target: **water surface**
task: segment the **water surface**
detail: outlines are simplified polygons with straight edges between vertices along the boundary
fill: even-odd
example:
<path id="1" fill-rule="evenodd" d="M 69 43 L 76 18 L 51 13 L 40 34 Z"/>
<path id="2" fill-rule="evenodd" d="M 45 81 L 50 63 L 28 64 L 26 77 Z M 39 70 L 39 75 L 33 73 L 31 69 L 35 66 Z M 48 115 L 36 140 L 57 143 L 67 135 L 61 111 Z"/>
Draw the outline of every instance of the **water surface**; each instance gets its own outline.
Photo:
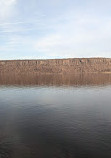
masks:
<path id="1" fill-rule="evenodd" d="M 111 158 L 111 76 L 110 74 L 74 75 L 46 75 L 28 74 L 16 75 L 1 74 L 0 77 L 0 158 Z"/>

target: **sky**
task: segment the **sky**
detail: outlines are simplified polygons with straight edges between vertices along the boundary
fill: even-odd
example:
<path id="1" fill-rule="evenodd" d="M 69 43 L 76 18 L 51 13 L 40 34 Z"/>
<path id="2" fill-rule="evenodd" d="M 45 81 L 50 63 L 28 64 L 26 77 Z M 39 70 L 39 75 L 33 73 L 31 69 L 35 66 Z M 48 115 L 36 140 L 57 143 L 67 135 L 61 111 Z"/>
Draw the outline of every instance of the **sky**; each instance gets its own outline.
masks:
<path id="1" fill-rule="evenodd" d="M 82 57 L 80 58 L 89 57 L 111 57 L 111 0 L 0 0 L 0 60 L 19 59 L 41 59 L 64 58 L 75 58 Z"/>

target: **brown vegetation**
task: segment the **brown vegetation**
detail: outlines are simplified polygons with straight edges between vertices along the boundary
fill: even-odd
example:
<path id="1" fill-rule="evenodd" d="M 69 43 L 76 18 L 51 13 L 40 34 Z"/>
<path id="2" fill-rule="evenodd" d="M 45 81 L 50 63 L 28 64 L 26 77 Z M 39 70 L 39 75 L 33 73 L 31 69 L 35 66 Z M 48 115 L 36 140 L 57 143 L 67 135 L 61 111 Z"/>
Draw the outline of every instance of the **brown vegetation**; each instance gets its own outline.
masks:
<path id="1" fill-rule="evenodd" d="M 1 60 L 0 63 L 0 72 L 13 72 L 20 73 L 29 72 L 46 73 L 82 73 L 97 73 L 101 72 L 110 73 L 111 71 L 111 58 L 74 58 L 70 59 L 58 59 L 40 60 Z"/>

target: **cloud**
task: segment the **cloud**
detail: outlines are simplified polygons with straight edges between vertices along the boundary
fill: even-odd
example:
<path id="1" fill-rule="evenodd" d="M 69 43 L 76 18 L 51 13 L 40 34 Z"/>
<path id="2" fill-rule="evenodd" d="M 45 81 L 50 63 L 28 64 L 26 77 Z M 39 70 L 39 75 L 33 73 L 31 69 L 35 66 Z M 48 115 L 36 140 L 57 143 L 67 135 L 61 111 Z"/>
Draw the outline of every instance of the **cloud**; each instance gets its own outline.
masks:
<path id="1" fill-rule="evenodd" d="M 85 15 L 74 16 L 74 12 L 72 17 L 68 12 L 67 16 L 63 16 L 65 17 L 65 19 L 61 19 L 65 23 L 59 23 L 58 25 L 54 26 L 54 33 L 47 35 L 41 38 L 36 42 L 35 47 L 36 51 L 41 53 L 48 57 L 82 57 L 101 56 L 110 56 L 111 50 L 111 45 L 110 47 L 111 39 L 111 34 L 110 30 L 111 26 L 111 18 L 103 18 L 92 16 L 92 17 L 88 15 L 84 14 Z"/>
<path id="2" fill-rule="evenodd" d="M 47 37 L 42 37 L 44 38 L 40 39 L 39 40 L 35 46 L 35 48 L 39 51 L 43 52 L 44 51 L 50 51 L 51 47 L 53 49 L 55 47 L 60 44 L 61 44 L 61 36 L 56 34 L 52 35 L 51 35 Z"/>
<path id="3" fill-rule="evenodd" d="M 42 0 L 42 1 L 29 0 L 25 1 L 19 0 L 0 0 L 0 57 L 3 56 L 3 52 L 7 54 L 7 58 L 9 58 L 8 53 L 12 57 L 17 57 L 22 58 L 27 57 L 27 58 L 32 56 L 34 58 L 38 57 L 41 58 L 50 58 L 73 57 L 81 57 L 100 56 L 104 56 L 111 57 L 111 30 L 110 32 L 111 24 L 111 12 L 107 13 L 107 8 L 105 5 L 105 11 L 102 9 L 104 5 L 103 0 L 100 7 L 95 5 L 93 1 L 82 4 L 84 3 L 80 0 L 79 2 L 75 1 L 73 4 L 72 0 L 70 2 L 67 0 L 64 1 L 54 0 L 54 4 L 51 0 L 46 1 Z M 81 5 L 78 3 L 81 2 Z"/>
<path id="4" fill-rule="evenodd" d="M 16 4 L 16 0 L 0 0 L 0 21 L 2 21 L 3 19 L 3 21 L 7 18 L 12 15 L 12 11 L 15 4 Z"/>

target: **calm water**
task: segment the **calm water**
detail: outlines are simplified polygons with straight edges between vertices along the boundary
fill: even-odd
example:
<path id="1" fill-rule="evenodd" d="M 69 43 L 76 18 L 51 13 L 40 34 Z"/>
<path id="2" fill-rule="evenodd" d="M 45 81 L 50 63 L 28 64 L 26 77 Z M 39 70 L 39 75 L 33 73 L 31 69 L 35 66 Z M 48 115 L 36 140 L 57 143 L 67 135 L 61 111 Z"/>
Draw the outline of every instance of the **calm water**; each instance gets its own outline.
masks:
<path id="1" fill-rule="evenodd" d="M 52 75 L 44 75 L 40 76 L 33 74 L 29 75 L 13 75 L 1 74 L 0 77 L 0 158 L 111 158 L 111 75 L 80 75 L 73 76 L 58 75 L 60 76 Z"/>

